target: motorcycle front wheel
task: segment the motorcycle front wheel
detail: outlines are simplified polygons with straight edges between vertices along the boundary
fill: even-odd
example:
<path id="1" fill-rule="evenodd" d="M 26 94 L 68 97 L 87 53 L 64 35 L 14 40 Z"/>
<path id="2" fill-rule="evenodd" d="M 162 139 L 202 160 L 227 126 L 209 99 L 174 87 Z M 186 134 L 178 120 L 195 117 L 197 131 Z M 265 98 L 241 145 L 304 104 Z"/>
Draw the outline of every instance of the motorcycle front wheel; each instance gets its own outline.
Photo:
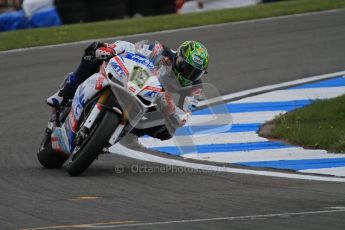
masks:
<path id="1" fill-rule="evenodd" d="M 120 118 L 118 114 L 114 113 L 115 112 L 106 111 L 103 117 L 99 122 L 90 133 L 86 141 L 75 155 L 69 164 L 67 164 L 67 172 L 72 176 L 78 176 L 82 174 L 86 170 L 102 151 L 102 148 L 106 146 L 111 136 L 120 122 Z"/>

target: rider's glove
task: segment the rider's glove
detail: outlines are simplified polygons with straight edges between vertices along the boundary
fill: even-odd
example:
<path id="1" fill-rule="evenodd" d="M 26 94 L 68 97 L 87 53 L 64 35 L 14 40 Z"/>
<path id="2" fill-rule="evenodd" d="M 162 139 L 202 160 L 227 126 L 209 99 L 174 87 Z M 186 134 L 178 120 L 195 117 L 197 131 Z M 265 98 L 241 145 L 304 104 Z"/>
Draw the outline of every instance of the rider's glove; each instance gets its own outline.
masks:
<path id="1" fill-rule="evenodd" d="M 183 110 L 189 112 L 194 112 L 196 110 L 198 103 L 198 101 L 195 96 L 186 96 L 184 102 L 183 106 Z"/>
<path id="2" fill-rule="evenodd" d="M 106 44 L 101 42 L 94 42 L 92 43 L 86 48 L 84 52 L 85 52 L 84 56 L 90 56 L 95 57 L 95 51 L 100 48 L 102 47 L 106 47 Z"/>
<path id="3" fill-rule="evenodd" d="M 101 47 L 96 50 L 95 55 L 96 59 L 105 61 L 111 58 L 116 54 L 114 50 L 115 49 L 113 49 L 109 47 Z"/>
<path id="4" fill-rule="evenodd" d="M 172 116 L 175 123 L 175 127 L 181 127 L 185 125 L 190 117 L 190 112 L 186 112 L 181 109 L 177 107 L 176 108 L 174 115 L 173 113 Z"/>

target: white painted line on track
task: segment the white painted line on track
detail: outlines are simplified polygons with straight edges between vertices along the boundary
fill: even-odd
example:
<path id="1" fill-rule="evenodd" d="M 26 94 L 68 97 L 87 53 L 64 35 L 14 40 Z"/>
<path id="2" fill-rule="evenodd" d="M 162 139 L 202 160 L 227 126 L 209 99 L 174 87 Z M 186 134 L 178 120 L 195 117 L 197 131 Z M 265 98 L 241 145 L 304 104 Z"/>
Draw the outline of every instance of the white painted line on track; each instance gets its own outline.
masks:
<path id="1" fill-rule="evenodd" d="M 318 215 L 328 213 L 334 213 L 345 212 L 345 207 L 324 207 L 326 208 L 321 208 L 317 210 L 307 211 L 288 212 L 284 213 L 261 214 L 255 215 L 234 216 L 222 217 L 209 218 L 191 219 L 166 221 L 152 222 L 142 223 L 126 224 L 114 225 L 92 226 L 89 227 L 93 228 L 113 228 L 134 227 L 141 227 L 157 225 L 183 224 L 186 223 L 195 223 L 215 221 L 228 221 L 243 220 L 247 220 L 251 221 L 259 219 L 276 218 L 282 217 L 284 218 L 298 216 L 314 215 Z"/>
<path id="2" fill-rule="evenodd" d="M 315 173 L 322 174 L 322 173 L 330 175 L 335 175 L 345 177 L 345 167 L 332 167 L 334 168 L 329 168 L 313 169 L 299 170 L 299 172 L 308 173 Z"/>
<path id="3" fill-rule="evenodd" d="M 235 113 L 231 114 L 232 118 L 232 124 L 242 124 L 259 123 L 263 123 L 270 120 L 276 116 L 286 113 L 286 111 L 284 110 L 276 111 L 267 111 L 251 112 Z M 230 123 L 225 123 L 223 122 L 228 122 L 229 118 L 229 114 L 217 114 L 216 116 L 212 114 L 210 115 L 206 114 L 208 115 L 195 115 L 190 118 L 187 123 L 188 126 L 209 125 L 227 125 Z"/>
<path id="4" fill-rule="evenodd" d="M 279 90 L 258 95 L 251 97 L 244 98 L 235 102 L 238 103 L 249 103 L 270 102 L 278 102 L 287 101 L 304 100 L 308 99 L 310 100 L 327 99 L 336 97 L 341 95 L 345 93 L 345 86 L 339 86 L 341 87 L 319 88 L 294 89 L 288 90 Z"/>
<path id="5" fill-rule="evenodd" d="M 290 160 L 300 160 L 317 159 L 344 158 L 339 154 L 326 153 L 328 152 L 324 150 L 316 150 L 304 149 L 301 147 L 289 147 L 291 148 L 271 149 L 266 149 L 246 151 L 220 152 L 213 152 L 198 154 L 186 154 L 182 157 L 198 160 L 223 163 L 225 162 L 232 163 L 247 162 L 249 158 L 251 162 L 273 161 Z"/>
<path id="6" fill-rule="evenodd" d="M 221 101 L 219 100 L 226 101 L 230 101 L 237 98 L 244 97 L 254 94 L 258 94 L 262 92 L 271 91 L 282 88 L 286 88 L 311 82 L 323 80 L 339 76 L 345 76 L 345 71 L 340 71 L 333 73 L 327 74 L 314 76 L 306 78 L 300 79 L 295 80 L 282 83 L 270 85 L 259 87 L 253 89 L 245 90 L 238 92 L 222 96 L 221 98 L 215 98 L 214 100 L 204 101 L 198 104 L 198 106 L 204 106 L 209 103 L 215 103 Z"/>
<path id="7" fill-rule="evenodd" d="M 173 166 L 177 166 L 191 168 L 201 170 L 220 172 L 232 173 L 247 174 L 252 175 L 267 176 L 284 178 L 306 180 L 318 181 L 333 182 L 345 182 L 345 178 L 330 177 L 322 176 L 309 175 L 305 175 L 294 173 L 286 173 L 270 171 L 255 170 L 235 168 L 226 167 L 222 167 L 211 165 L 196 163 L 187 162 L 179 160 L 171 159 L 157 156 L 130 149 L 120 144 L 116 144 L 110 148 L 110 152 L 113 153 L 135 159 L 145 161 L 157 163 Z"/>
<path id="8" fill-rule="evenodd" d="M 189 136 L 193 142 L 192 143 L 196 145 L 220 144 L 239 143 L 260 142 L 269 141 L 265 138 L 259 137 L 256 132 L 252 131 L 253 132 L 247 132 L 225 133 L 212 133 L 212 135 L 199 135 Z M 184 145 L 185 142 L 187 145 L 191 143 L 189 139 L 186 140 L 186 136 L 176 136 L 171 139 L 163 141 L 158 139 L 149 137 L 145 138 L 139 138 L 139 143 L 149 148 L 154 147 L 175 146 L 177 144 Z"/>
<path id="9" fill-rule="evenodd" d="M 134 38 L 144 36 L 154 35 L 167 34 L 185 31 L 205 29 L 217 27 L 229 26 L 230 25 L 245 24 L 261 22 L 277 20 L 282 19 L 294 18 L 306 16 L 319 15 L 332 13 L 345 11 L 345 9 L 331 9 L 333 10 L 328 10 L 316 12 L 310 12 L 297 14 L 287 15 L 272 17 L 257 19 L 247 20 L 232 22 L 208 25 L 191 27 L 175 29 L 160 31 L 144 33 L 129 35 L 125 35 L 113 37 L 103 38 L 97 38 L 86 40 L 74 42 L 64 43 L 52 45 L 41 46 L 26 48 L 22 48 L 5 51 L 0 51 L 0 55 L 19 52 L 35 50 L 39 50 L 59 47 L 72 46 L 86 44 L 90 43 L 96 40 L 101 41 L 120 40 L 126 38 Z"/>

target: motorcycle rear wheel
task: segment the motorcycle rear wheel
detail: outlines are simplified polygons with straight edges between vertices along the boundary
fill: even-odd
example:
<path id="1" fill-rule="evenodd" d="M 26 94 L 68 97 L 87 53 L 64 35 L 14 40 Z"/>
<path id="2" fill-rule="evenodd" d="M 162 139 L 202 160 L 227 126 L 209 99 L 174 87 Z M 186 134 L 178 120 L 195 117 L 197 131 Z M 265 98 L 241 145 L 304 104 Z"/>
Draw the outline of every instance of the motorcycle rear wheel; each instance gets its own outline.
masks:
<path id="1" fill-rule="evenodd" d="M 46 168 L 61 168 L 64 163 L 68 158 L 68 156 L 56 152 L 52 149 L 52 145 L 51 142 L 50 137 L 46 136 L 43 140 L 38 153 L 37 154 L 38 162 L 39 160 L 40 164 Z"/>
<path id="2" fill-rule="evenodd" d="M 70 176 L 79 176 L 88 168 L 101 152 L 102 148 L 106 146 L 111 136 L 120 122 L 120 117 L 115 112 L 106 111 L 103 117 L 99 122 L 94 131 L 89 134 L 92 135 L 88 137 L 87 142 L 76 154 L 72 161 L 67 164 L 67 171 Z"/>

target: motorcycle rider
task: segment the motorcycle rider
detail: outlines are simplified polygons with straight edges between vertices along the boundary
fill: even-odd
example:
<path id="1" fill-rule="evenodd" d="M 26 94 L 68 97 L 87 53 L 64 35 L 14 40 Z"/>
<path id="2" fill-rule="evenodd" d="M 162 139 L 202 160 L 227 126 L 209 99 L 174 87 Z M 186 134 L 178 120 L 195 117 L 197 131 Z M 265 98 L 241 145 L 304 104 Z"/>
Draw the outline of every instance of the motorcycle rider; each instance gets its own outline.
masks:
<path id="1" fill-rule="evenodd" d="M 116 55 L 133 51 L 136 45 L 140 45 L 140 42 L 134 44 L 126 41 L 119 41 L 112 43 L 108 43 L 94 42 L 88 46 L 85 50 L 80 63 L 76 71 L 69 73 L 55 94 L 46 99 L 47 104 L 55 108 L 59 108 L 61 104 L 73 98 L 74 94 L 81 83 L 93 74 L 98 72 L 101 64 Z M 200 42 L 194 41 L 186 41 L 180 45 L 176 52 L 159 43 L 155 43 L 154 47 L 145 47 L 145 49 L 149 49 L 151 54 L 156 49 L 163 49 L 162 55 L 164 56 L 161 60 L 167 65 L 171 65 L 173 74 L 171 81 L 176 80 L 181 87 L 186 87 L 199 84 L 201 83 L 201 78 L 206 71 L 208 66 L 209 58 L 207 49 Z M 197 97 L 201 95 L 201 90 L 194 90 L 185 102 L 179 107 L 174 104 L 170 112 L 176 116 L 181 126 L 185 124 L 191 113 L 197 104 Z M 154 127 L 142 130 L 135 129 L 131 132 L 140 137 L 145 134 L 164 140 L 171 138 L 173 136 L 164 125 Z M 168 101 L 167 104 L 172 105 Z"/>

